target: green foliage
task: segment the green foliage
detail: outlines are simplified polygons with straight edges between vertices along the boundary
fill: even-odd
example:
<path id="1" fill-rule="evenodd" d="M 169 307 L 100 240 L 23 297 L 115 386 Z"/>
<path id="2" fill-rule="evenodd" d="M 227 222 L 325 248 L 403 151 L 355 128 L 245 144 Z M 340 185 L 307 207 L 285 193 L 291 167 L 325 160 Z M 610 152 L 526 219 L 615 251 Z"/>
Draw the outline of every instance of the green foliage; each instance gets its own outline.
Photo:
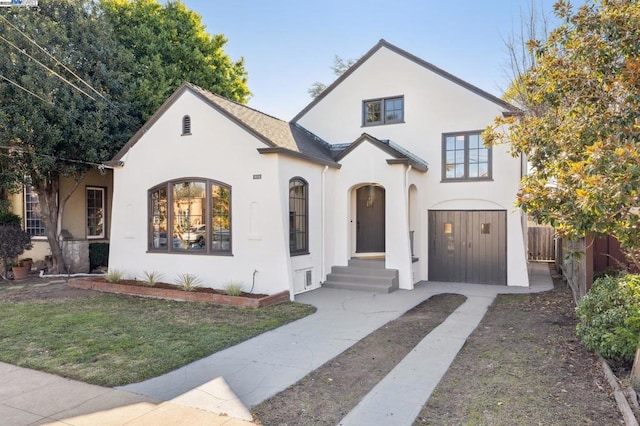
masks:
<path id="1" fill-rule="evenodd" d="M 179 274 L 175 282 L 180 288 L 181 290 L 186 291 L 195 291 L 199 286 L 200 288 L 201 283 L 200 279 L 194 274 Z"/>
<path id="2" fill-rule="evenodd" d="M 108 266 L 109 250 L 109 243 L 96 242 L 96 243 L 89 243 L 89 249 L 90 269 L 92 270 L 99 266 Z"/>
<path id="3" fill-rule="evenodd" d="M 230 282 L 225 285 L 224 290 L 227 295 L 232 296 L 238 296 L 242 295 L 243 287 L 242 283 Z"/>
<path id="4" fill-rule="evenodd" d="M 580 322 L 577 327 L 577 332 L 586 347 L 591 350 L 597 351 L 604 357 L 616 362 L 632 363 L 640 338 L 640 275 L 623 274 L 619 276 L 607 276 L 596 280 L 590 292 L 579 301 L 577 312 Z"/>
<path id="5" fill-rule="evenodd" d="M 2 225 L 0 225 L 0 260 L 3 265 L 2 273 L 6 273 L 6 268 L 20 255 L 32 247 L 31 238 L 29 234 L 18 227 Z"/>
<path id="6" fill-rule="evenodd" d="M 333 64 L 331 67 L 333 74 L 337 77 L 339 77 L 358 61 L 356 59 L 351 58 L 349 59 L 345 59 L 335 54 Z M 312 85 L 307 91 L 312 98 L 315 98 L 323 92 L 328 86 L 327 84 L 317 81 L 311 84 Z"/>
<path id="7" fill-rule="evenodd" d="M 22 222 L 21 217 L 13 213 L 0 211 L 0 226 L 10 226 L 18 228 L 21 228 Z"/>
<path id="8" fill-rule="evenodd" d="M 146 286 L 148 286 L 152 287 L 162 280 L 163 276 L 162 274 L 155 271 L 147 272 L 149 271 L 144 271 L 144 277 L 143 281 Z"/>
<path id="9" fill-rule="evenodd" d="M 138 0 L 134 1 L 112 0 L 102 0 L 101 4 L 105 11 L 105 15 L 115 28 L 117 39 L 135 55 L 137 65 L 133 71 L 137 79 L 132 91 L 144 119 L 152 115 L 171 93 L 185 81 L 190 82 L 234 101 L 245 103 L 250 93 L 247 87 L 247 74 L 244 68 L 244 59 L 233 62 L 223 50 L 227 40 L 222 34 L 211 35 L 206 32 L 201 16 L 187 8 L 184 3 L 177 1 Z"/>
<path id="10" fill-rule="evenodd" d="M 587 4 L 575 10 L 565 1 L 556 2 L 555 13 L 563 24 L 550 33 L 546 43 L 532 41 L 528 44 L 537 59 L 535 65 L 515 82 L 527 108 L 521 117 L 499 117 L 485 133 L 485 140 L 490 143 L 509 142 L 514 155 L 525 153 L 533 171 L 523 179 L 517 202 L 536 222 L 552 224 L 561 235 L 571 237 L 583 236 L 590 231 L 613 235 L 636 263 L 640 266 L 640 216 L 637 207 L 640 203 L 640 133 L 638 129 L 638 113 L 640 106 L 640 5 L 637 0 L 606 0 Z"/>
<path id="11" fill-rule="evenodd" d="M 105 277 L 106 281 L 110 283 L 117 283 L 122 280 L 124 276 L 123 272 L 117 269 L 109 269 L 106 274 Z"/>

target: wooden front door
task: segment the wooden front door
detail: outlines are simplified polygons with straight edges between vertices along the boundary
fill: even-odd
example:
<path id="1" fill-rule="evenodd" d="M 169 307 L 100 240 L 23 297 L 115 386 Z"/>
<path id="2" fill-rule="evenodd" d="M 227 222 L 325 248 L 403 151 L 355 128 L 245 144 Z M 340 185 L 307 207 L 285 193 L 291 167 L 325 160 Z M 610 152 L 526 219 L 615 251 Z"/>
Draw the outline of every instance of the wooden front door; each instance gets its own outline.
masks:
<path id="1" fill-rule="evenodd" d="M 506 285 L 507 272 L 506 267 L 506 211 L 429 211 L 429 280 L 438 281 Z"/>
<path id="2" fill-rule="evenodd" d="M 356 253 L 368 253 L 385 252 L 385 191 L 382 187 L 371 185 L 367 185 L 356 190 L 356 216 L 357 220 L 356 237 Z"/>

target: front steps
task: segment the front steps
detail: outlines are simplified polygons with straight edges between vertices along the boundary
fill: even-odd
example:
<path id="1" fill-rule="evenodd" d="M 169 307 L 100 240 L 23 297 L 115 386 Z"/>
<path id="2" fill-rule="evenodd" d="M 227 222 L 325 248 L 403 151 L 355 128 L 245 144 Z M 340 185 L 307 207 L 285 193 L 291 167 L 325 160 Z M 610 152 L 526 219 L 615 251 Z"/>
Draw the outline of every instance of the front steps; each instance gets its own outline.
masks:
<path id="1" fill-rule="evenodd" d="M 353 258 L 348 261 L 348 266 L 333 266 L 330 274 L 327 275 L 327 280 L 321 285 L 324 287 L 342 289 L 374 292 L 381 293 L 389 293 L 398 289 L 399 284 L 399 272 L 395 269 L 385 269 L 385 259 L 365 259 Z"/>

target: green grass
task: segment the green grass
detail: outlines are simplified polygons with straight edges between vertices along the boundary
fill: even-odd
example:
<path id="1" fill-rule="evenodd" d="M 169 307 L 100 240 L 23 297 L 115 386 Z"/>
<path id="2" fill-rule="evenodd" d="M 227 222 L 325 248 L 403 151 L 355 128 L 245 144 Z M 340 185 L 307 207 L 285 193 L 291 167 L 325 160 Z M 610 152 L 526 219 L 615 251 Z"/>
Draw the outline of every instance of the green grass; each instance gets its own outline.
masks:
<path id="1" fill-rule="evenodd" d="M 29 302 L 0 302 L 0 361 L 44 371 L 90 383 L 105 386 L 117 386 L 144 380 L 167 372 L 267 331 L 315 312 L 314 307 L 290 302 L 264 308 L 254 309 L 220 306 L 202 303 L 189 303 L 108 295 L 91 298 Z"/>

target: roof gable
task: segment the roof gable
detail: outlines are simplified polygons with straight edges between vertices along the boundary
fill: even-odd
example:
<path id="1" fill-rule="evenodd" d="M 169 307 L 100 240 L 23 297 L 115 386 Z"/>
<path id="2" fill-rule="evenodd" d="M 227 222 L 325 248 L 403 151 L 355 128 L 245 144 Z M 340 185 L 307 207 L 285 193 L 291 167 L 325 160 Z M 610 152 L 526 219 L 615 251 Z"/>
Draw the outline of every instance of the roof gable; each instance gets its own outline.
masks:
<path id="1" fill-rule="evenodd" d="M 232 101 L 189 83 L 183 83 L 163 104 L 113 158 L 112 162 L 120 161 L 128 151 L 162 116 L 185 92 L 189 92 L 254 136 L 270 148 L 276 148 L 282 153 L 293 152 L 298 157 L 324 164 L 329 163 L 334 163 L 328 144 L 312 133 L 295 123 L 289 123 L 241 104 Z"/>
<path id="2" fill-rule="evenodd" d="M 395 143 L 389 140 L 380 140 L 366 133 L 364 133 L 352 143 L 344 147 L 335 157 L 335 161 L 340 161 L 352 152 L 364 142 L 368 142 L 394 158 L 387 160 L 387 164 L 406 164 L 419 171 L 424 172 L 428 171 L 428 165 L 426 161 Z"/>
<path id="3" fill-rule="evenodd" d="M 520 110 L 516 107 L 505 101 L 473 85 L 414 55 L 382 39 L 321 93 L 293 118 L 291 122 L 296 122 L 300 119 L 325 97 L 330 93 L 346 79 L 352 74 L 364 63 L 382 48 L 386 48 L 395 53 L 470 91 L 494 103 L 503 108 L 510 114 L 518 113 Z"/>

